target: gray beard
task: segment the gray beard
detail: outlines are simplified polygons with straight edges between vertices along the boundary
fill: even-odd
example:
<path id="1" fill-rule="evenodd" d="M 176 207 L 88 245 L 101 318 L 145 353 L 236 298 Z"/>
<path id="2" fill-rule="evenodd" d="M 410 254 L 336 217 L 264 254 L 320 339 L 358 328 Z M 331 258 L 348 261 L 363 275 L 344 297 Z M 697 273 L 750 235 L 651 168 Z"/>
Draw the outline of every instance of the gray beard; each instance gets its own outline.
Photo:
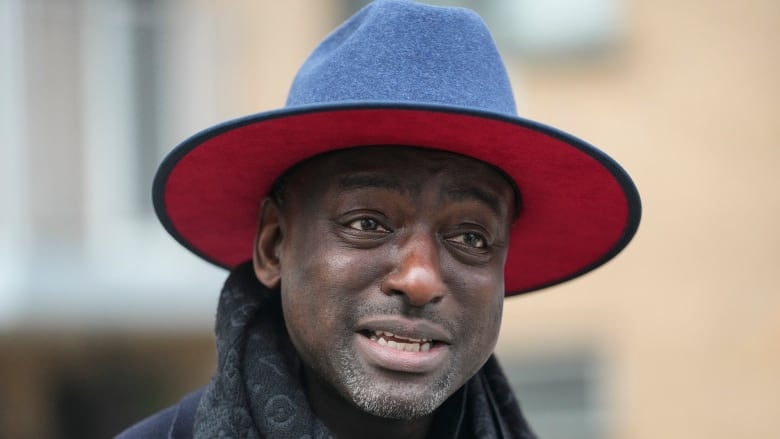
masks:
<path id="1" fill-rule="evenodd" d="M 431 386 L 430 390 L 423 395 L 407 395 L 395 396 L 402 385 L 391 385 L 379 384 L 370 379 L 355 367 L 355 360 L 347 355 L 341 355 L 339 361 L 341 367 L 338 373 L 340 380 L 343 384 L 342 389 L 337 389 L 342 396 L 362 410 L 373 415 L 384 418 L 409 420 L 421 417 L 432 413 L 450 396 L 453 379 L 453 370 L 447 370 L 444 376 Z"/>

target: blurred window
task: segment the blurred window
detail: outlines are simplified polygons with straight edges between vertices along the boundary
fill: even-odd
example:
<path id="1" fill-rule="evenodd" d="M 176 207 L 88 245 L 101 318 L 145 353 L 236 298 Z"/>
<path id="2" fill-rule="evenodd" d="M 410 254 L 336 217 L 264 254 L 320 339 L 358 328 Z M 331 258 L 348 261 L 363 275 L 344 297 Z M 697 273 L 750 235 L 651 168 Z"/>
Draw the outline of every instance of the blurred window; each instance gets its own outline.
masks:
<path id="1" fill-rule="evenodd" d="M 23 128 L 25 123 L 23 55 L 23 23 L 22 19 L 23 6 L 20 0 L 0 1 L 0 66 L 0 128 L 0 199 L 0 330 L 9 323 L 22 305 L 22 297 L 17 293 L 24 280 L 24 265 L 27 255 L 25 250 L 29 244 L 29 219 L 27 203 L 28 193 L 27 182 L 27 155 L 24 147 Z"/>
<path id="2" fill-rule="evenodd" d="M 224 272 L 194 257 L 173 241 L 158 223 L 152 207 L 151 192 L 153 178 L 160 161 L 180 139 L 178 117 L 192 124 L 209 125 L 198 117 L 188 118 L 195 112 L 215 107 L 200 91 L 200 79 L 211 75 L 210 64 L 195 63 L 198 69 L 191 69 L 193 56 L 208 60 L 211 55 L 201 41 L 210 38 L 209 29 L 188 15 L 208 14 L 208 5 L 148 0 L 126 0 L 105 2 L 87 2 L 84 36 L 85 101 L 89 178 L 88 190 L 90 203 L 86 265 L 94 294 L 111 294 L 111 301 L 120 307 L 109 319 L 119 318 L 139 327 L 150 323 L 168 325 L 186 324 L 191 319 L 200 326 L 213 307 L 213 296 L 223 281 Z M 187 102 L 177 100 L 182 95 L 196 97 Z M 191 132 L 196 129 L 186 125 L 184 131 Z M 197 33 L 199 38 L 190 38 L 192 33 Z"/>
<path id="3" fill-rule="evenodd" d="M 151 184 L 162 154 L 168 149 L 170 145 L 162 145 L 160 134 L 160 122 L 163 118 L 160 104 L 161 94 L 161 77 L 164 73 L 160 58 L 161 35 L 163 24 L 160 3 L 154 0 L 134 0 L 132 4 L 134 21 L 131 28 L 131 58 L 134 95 L 133 116 L 137 135 L 135 149 L 137 153 L 135 166 L 137 179 L 136 187 L 145 189 L 134 201 L 134 210 L 145 216 L 153 216 L 153 211 L 149 196 Z"/>
<path id="4" fill-rule="evenodd" d="M 601 407 L 603 387 L 601 376 L 602 368 L 600 364 L 591 354 L 579 352 L 564 352 L 553 354 L 546 353 L 535 355 L 527 353 L 501 356 L 500 361 L 530 424 L 539 437 L 546 439 L 599 439 L 604 437 L 604 424 Z"/>
<path id="5" fill-rule="evenodd" d="M 211 80 L 212 54 L 203 43 L 212 37 L 200 18 L 209 16 L 208 5 L 148 0 L 61 2 L 54 0 L 18 1 L 0 2 L 0 70 L 2 99 L 0 103 L 0 142 L 5 160 L 0 161 L 0 287 L 0 328 L 19 325 L 66 326 L 125 326 L 208 327 L 215 293 L 224 280 L 224 271 L 199 260 L 173 241 L 158 223 L 151 207 L 151 180 L 162 157 L 183 135 L 213 123 L 213 96 L 202 92 L 202 84 Z"/>

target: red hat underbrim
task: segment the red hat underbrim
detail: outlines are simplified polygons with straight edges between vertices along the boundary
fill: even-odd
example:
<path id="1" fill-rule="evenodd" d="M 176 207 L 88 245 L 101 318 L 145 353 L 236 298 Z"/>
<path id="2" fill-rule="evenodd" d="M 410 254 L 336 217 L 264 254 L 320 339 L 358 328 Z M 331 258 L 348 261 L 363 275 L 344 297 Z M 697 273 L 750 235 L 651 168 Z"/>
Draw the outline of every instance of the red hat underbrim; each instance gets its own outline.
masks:
<path id="1" fill-rule="evenodd" d="M 628 244 L 638 228 L 641 209 L 637 190 L 627 173 L 605 153 L 567 134 L 532 121 L 489 113 L 441 106 L 340 104 L 334 105 L 291 108 L 244 117 L 208 129 L 183 142 L 163 161 L 155 179 L 153 193 L 155 209 L 163 225 L 174 238 L 196 254 L 219 266 L 231 268 L 251 258 L 259 205 L 279 176 L 297 162 L 328 151 L 367 145 L 396 145 L 438 149 L 469 156 L 496 166 L 515 181 L 522 200 L 522 211 L 513 226 L 505 270 L 505 290 L 507 296 L 551 286 L 588 272 L 612 258 Z"/>

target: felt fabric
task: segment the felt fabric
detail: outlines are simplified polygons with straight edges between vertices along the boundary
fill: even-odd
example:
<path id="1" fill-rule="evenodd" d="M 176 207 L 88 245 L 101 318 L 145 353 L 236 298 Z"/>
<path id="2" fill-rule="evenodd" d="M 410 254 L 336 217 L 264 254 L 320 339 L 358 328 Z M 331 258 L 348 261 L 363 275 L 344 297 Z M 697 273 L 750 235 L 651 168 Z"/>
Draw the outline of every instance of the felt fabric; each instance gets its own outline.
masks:
<path id="1" fill-rule="evenodd" d="M 310 409 L 300 381 L 300 362 L 287 336 L 281 310 L 279 294 L 262 286 L 255 278 L 251 262 L 239 266 L 230 275 L 220 296 L 216 323 L 218 367 L 214 377 L 203 393 L 195 416 L 194 438 L 232 437 L 237 438 L 327 438 L 334 437 Z M 523 417 L 513 394 L 495 358 L 491 357 L 479 372 L 437 410 L 430 438 L 504 438 L 531 439 L 535 437 Z"/>
<path id="2" fill-rule="evenodd" d="M 475 12 L 461 8 L 444 8 L 405 1 L 378 1 L 361 10 L 328 36 L 315 50 L 300 69 L 293 83 L 286 103 L 288 107 L 343 102 L 397 102 L 457 104 L 463 107 L 493 111 L 514 116 L 516 109 L 507 73 L 487 28 L 481 18 Z"/>
<path id="3" fill-rule="evenodd" d="M 251 257 L 251 244 L 256 228 L 257 208 L 281 173 L 300 161 L 329 151 L 375 145 L 395 145 L 442 150 L 474 158 L 495 166 L 518 187 L 522 203 L 520 215 L 512 230 L 505 273 L 506 296 L 540 289 L 579 276 L 607 262 L 626 246 L 638 228 L 641 209 L 638 191 L 626 172 L 605 153 L 577 138 L 553 128 L 517 116 L 511 88 L 503 63 L 485 25 L 477 15 L 465 9 L 436 7 L 404 0 L 374 1 L 329 35 L 305 62 L 294 81 L 285 108 L 236 119 L 205 130 L 178 145 L 162 163 L 155 178 L 153 194 L 156 213 L 170 234 L 192 252 L 222 267 L 231 268 Z"/>

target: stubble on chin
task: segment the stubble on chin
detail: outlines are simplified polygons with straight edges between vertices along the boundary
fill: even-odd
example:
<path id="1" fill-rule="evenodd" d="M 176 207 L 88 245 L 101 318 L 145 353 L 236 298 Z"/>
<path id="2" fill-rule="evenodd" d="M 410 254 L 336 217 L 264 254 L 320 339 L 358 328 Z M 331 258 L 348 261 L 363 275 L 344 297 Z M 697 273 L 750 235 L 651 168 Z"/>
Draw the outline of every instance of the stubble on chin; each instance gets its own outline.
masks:
<path id="1" fill-rule="evenodd" d="M 453 393 L 452 384 L 454 371 L 448 370 L 434 382 L 426 390 L 416 394 L 409 392 L 404 392 L 404 382 L 390 383 L 386 382 L 378 383 L 367 376 L 365 372 L 359 369 L 360 365 L 355 360 L 345 355 L 339 357 L 340 368 L 337 374 L 338 380 L 337 391 L 346 399 L 363 411 L 376 416 L 390 419 L 407 420 L 415 419 L 432 413 Z"/>

